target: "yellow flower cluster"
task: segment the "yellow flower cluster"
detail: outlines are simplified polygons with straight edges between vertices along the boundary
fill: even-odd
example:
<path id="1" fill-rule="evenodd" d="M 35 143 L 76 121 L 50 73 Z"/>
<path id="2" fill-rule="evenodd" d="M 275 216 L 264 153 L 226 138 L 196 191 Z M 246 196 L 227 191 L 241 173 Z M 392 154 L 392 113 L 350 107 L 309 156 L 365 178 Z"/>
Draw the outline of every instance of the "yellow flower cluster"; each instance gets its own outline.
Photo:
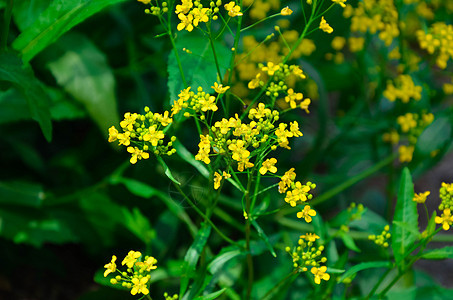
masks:
<path id="1" fill-rule="evenodd" d="M 388 80 L 386 89 L 383 93 L 384 97 L 385 97 L 390 101 L 394 102 L 396 99 L 400 99 L 403 103 L 408 103 L 412 99 L 417 101 L 421 99 L 422 87 L 414 84 L 414 83 L 410 75 L 402 74 L 395 78 L 393 82 Z"/>
<path id="2" fill-rule="evenodd" d="M 442 224 L 442 228 L 446 231 L 450 229 L 451 225 L 453 225 L 453 216 L 451 213 L 451 209 L 449 208 L 445 208 L 447 209 L 444 209 L 442 214 L 440 217 L 438 216 L 435 217 L 435 223 L 438 224 Z"/>
<path id="3" fill-rule="evenodd" d="M 292 258 L 294 268 L 299 272 L 306 272 L 310 266 L 311 268 L 311 272 L 314 276 L 314 281 L 316 284 L 320 284 L 322 280 L 328 281 L 330 279 L 330 275 L 326 272 L 328 267 L 320 265 L 323 264 L 327 261 L 327 257 L 322 257 L 322 253 L 324 249 L 324 246 L 314 247 L 314 243 L 320 237 L 315 234 L 308 233 L 300 236 L 297 247 L 293 249 L 289 247 L 284 248 L 288 252 Z"/>
<path id="4" fill-rule="evenodd" d="M 140 294 L 149 295 L 148 282 L 151 277 L 150 272 L 158 267 L 156 265 L 157 261 L 154 257 L 148 256 L 143 257 L 140 252 L 131 250 L 122 262 L 122 266 L 126 265 L 127 270 L 122 272 L 117 269 L 116 261 L 117 257 L 113 255 L 110 263 L 105 265 L 104 277 L 107 277 L 109 274 L 118 272 L 119 275 L 117 275 L 109 280 L 113 285 L 121 283 L 122 286 L 131 290 L 132 295 Z"/>
<path id="5" fill-rule="evenodd" d="M 437 22 L 432 25 L 426 32 L 422 30 L 417 31 L 416 34 L 421 48 L 427 50 L 429 54 L 433 54 L 436 52 L 437 57 L 436 59 L 436 63 L 439 68 L 444 69 L 447 67 L 447 63 L 450 58 L 453 58 L 453 25 L 447 24 L 441 22 Z"/>
<path id="6" fill-rule="evenodd" d="M 364 33 L 368 32 L 372 34 L 378 33 L 378 37 L 384 42 L 386 46 L 389 46 L 395 37 L 399 36 L 398 21 L 398 13 L 393 0 L 365 0 L 359 2 L 357 7 L 355 8 L 350 5 L 347 5 L 342 15 L 346 18 L 351 18 L 351 25 L 350 30 L 354 33 Z"/>
<path id="7" fill-rule="evenodd" d="M 215 122 L 209 129 L 209 133 L 205 135 L 200 135 L 199 150 L 195 158 L 207 164 L 211 162 L 210 156 L 222 155 L 225 159 L 227 164 L 237 163 L 237 167 L 238 171 L 242 172 L 246 169 L 252 168 L 255 164 L 250 161 L 258 152 L 253 150 L 264 147 L 265 149 L 276 150 L 278 146 L 283 148 L 290 149 L 288 138 L 302 136 L 297 121 L 290 122 L 288 131 L 288 124 L 284 123 L 279 123 L 277 128 L 275 123 L 279 120 L 279 111 L 267 109 L 264 103 L 260 103 L 254 108 L 250 108 L 248 116 L 250 122 L 246 123 L 241 120 L 237 114 L 229 119 L 223 118 L 219 121 Z M 273 158 L 260 157 L 256 162 L 260 166 L 259 170 L 260 174 L 264 175 L 268 172 L 273 173 L 277 172 L 276 164 L 277 160 Z M 229 178 L 229 174 L 224 172 L 222 176 L 216 172 L 214 183 L 216 190 L 219 186 L 222 178 Z"/>
<path id="8" fill-rule="evenodd" d="M 188 117 L 193 116 L 199 116 L 203 120 L 205 119 L 205 115 L 209 110 L 214 112 L 218 110 L 216 103 L 217 102 L 217 98 L 203 91 L 202 87 L 198 87 L 197 93 L 190 91 L 191 87 L 188 87 L 180 92 L 176 101 L 175 99 L 171 109 L 172 113 L 171 116 L 172 116 L 178 113 L 185 108 L 184 116 Z M 216 84 L 212 87 L 217 93 L 221 94 L 225 92 L 229 87 L 224 87 L 220 84 L 214 83 Z"/>
<path id="9" fill-rule="evenodd" d="M 291 167 L 281 178 L 278 188 L 279 193 L 286 193 L 285 200 L 290 206 L 294 207 L 300 204 L 304 205 L 303 210 L 297 213 L 297 217 L 303 219 L 308 223 L 312 222 L 312 217 L 316 215 L 316 211 L 311 208 L 310 206 L 305 204 L 306 201 L 311 200 L 313 196 L 310 192 L 312 189 L 316 188 L 316 184 L 309 182 L 303 184 L 299 181 L 295 181 L 296 177 L 295 169 Z"/>
<path id="10" fill-rule="evenodd" d="M 391 233 L 389 233 L 390 228 L 388 227 L 390 226 L 386 225 L 380 235 L 372 235 L 368 236 L 369 241 L 370 240 L 373 240 L 375 244 L 383 247 L 386 248 L 389 246 L 388 239 L 389 241 L 391 237 Z"/>
<path id="11" fill-rule="evenodd" d="M 145 13 L 147 14 L 151 14 L 157 16 L 159 16 L 163 14 L 164 13 L 168 12 L 168 3 L 164 1 L 164 2 L 161 3 L 161 7 L 157 5 L 154 5 L 151 0 L 138 0 L 138 2 L 140 2 L 146 5 L 150 5 L 150 7 L 149 9 L 145 9 Z"/>
<path id="12" fill-rule="evenodd" d="M 401 129 L 401 133 L 407 136 L 408 141 L 410 145 L 401 145 L 398 150 L 399 154 L 399 158 L 400 162 L 411 162 L 416 143 L 418 138 L 426 127 L 434 121 L 434 115 L 430 113 L 414 114 L 416 113 L 407 113 L 397 117 L 397 122 Z M 392 131 L 383 137 L 384 141 L 390 142 L 394 144 L 398 143 L 399 135 L 393 131 Z"/>
<path id="13" fill-rule="evenodd" d="M 158 113 L 152 113 L 147 106 L 144 108 L 145 114 L 129 113 L 125 113 L 124 118 L 120 123 L 120 126 L 123 132 L 119 133 L 119 131 L 113 126 L 109 128 L 109 142 L 119 141 L 119 145 L 127 146 L 127 150 L 131 155 L 130 161 L 133 165 L 139 160 L 149 158 L 149 151 L 152 151 L 156 155 L 172 155 L 176 150 L 171 148 L 173 143 L 177 139 L 173 135 L 167 143 L 164 142 L 165 135 L 164 132 L 164 128 L 168 127 L 174 120 L 169 116 L 169 112 L 165 111 L 163 115 Z"/>
<path id="14" fill-rule="evenodd" d="M 321 21 L 319 27 L 321 30 L 327 33 L 329 33 L 329 34 L 333 32 L 333 29 L 327 22 L 324 18 L 324 16 L 322 16 Z"/>
<path id="15" fill-rule="evenodd" d="M 448 184 L 444 182 L 443 182 L 439 191 L 439 196 L 441 199 L 441 204 L 439 205 L 439 209 L 442 210 L 449 208 L 449 209 L 453 209 L 453 185 L 452 183 Z"/>

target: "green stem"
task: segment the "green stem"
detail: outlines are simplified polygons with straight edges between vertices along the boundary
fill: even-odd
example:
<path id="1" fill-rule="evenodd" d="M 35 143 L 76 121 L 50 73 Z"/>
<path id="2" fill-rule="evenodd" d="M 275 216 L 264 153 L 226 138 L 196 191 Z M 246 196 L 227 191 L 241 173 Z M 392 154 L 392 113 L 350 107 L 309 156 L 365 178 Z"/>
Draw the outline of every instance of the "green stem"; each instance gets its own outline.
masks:
<path id="1" fill-rule="evenodd" d="M 248 281 L 246 297 L 247 300 L 251 299 L 251 294 L 253 285 L 254 277 L 253 260 L 250 249 L 251 224 L 250 219 L 250 208 L 251 204 L 250 197 L 250 190 L 252 182 L 252 177 L 251 173 L 248 173 L 248 180 L 247 189 L 245 192 L 246 206 L 245 211 L 247 216 L 246 221 L 245 228 L 246 242 L 247 258 L 248 277 Z"/>
<path id="2" fill-rule="evenodd" d="M 177 184 L 173 182 L 174 185 L 178 191 L 185 199 L 191 206 L 205 221 L 209 223 L 212 227 L 219 235 L 221 237 L 226 241 L 231 244 L 236 246 L 241 247 L 239 244 L 228 237 L 216 227 L 214 223 L 201 211 L 185 193 L 178 184 Z"/>
<path id="3" fill-rule="evenodd" d="M 14 0 L 7 0 L 6 7 L 4 15 L 4 21 L 3 32 L 1 41 L 0 48 L 6 50 L 7 48 L 7 44 L 11 18 L 13 5 L 14 4 Z"/>
<path id="4" fill-rule="evenodd" d="M 280 290 L 281 286 L 283 286 L 287 280 L 292 279 L 289 281 L 293 281 L 297 276 L 298 275 L 296 271 L 293 271 L 287 275 L 282 279 L 271 289 L 263 296 L 262 300 L 274 299 L 272 297 Z"/>
<path id="5" fill-rule="evenodd" d="M 176 47 L 175 41 L 170 28 L 169 26 L 168 29 L 169 27 L 168 31 L 170 39 L 174 52 L 175 56 L 178 66 L 181 76 L 182 81 L 183 81 L 184 88 L 187 88 L 188 86 L 185 77 L 181 62 L 179 55 L 178 50 Z"/>
<path id="6" fill-rule="evenodd" d="M 270 19 L 281 15 L 281 13 L 277 13 L 273 15 L 272 15 L 258 21 L 253 24 L 246 27 L 240 30 L 240 32 L 246 31 L 247 30 L 265 21 Z"/>

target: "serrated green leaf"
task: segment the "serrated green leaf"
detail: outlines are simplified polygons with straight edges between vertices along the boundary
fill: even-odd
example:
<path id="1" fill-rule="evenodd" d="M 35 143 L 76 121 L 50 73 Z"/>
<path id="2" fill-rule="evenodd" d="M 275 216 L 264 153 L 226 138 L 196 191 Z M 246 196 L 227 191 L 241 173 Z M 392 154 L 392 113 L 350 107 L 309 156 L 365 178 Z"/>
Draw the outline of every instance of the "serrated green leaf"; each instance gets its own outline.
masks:
<path id="1" fill-rule="evenodd" d="M 399 222 L 406 225 L 404 227 L 400 226 L 392 226 L 392 248 L 397 265 L 400 267 L 404 267 L 404 260 L 403 258 L 408 250 L 418 238 L 418 234 L 414 234 L 418 231 L 418 215 L 416 206 L 416 202 L 413 201 L 414 189 L 410 172 L 406 166 L 403 170 L 400 182 L 397 201 L 393 221 Z M 409 227 L 412 230 L 408 230 Z"/>
<path id="2" fill-rule="evenodd" d="M 206 295 L 200 296 L 194 299 L 199 300 L 212 300 L 217 298 L 222 294 L 225 292 L 226 288 L 223 288 L 223 289 Z"/>
<path id="3" fill-rule="evenodd" d="M 361 252 L 361 251 L 356 245 L 354 241 L 351 236 L 346 233 L 342 232 L 340 235 L 341 238 L 343 242 L 347 248 L 356 252 Z"/>
<path id="4" fill-rule="evenodd" d="M 367 262 L 358 264 L 354 266 L 349 269 L 341 276 L 339 280 L 340 282 L 347 278 L 348 278 L 360 271 L 367 269 L 374 268 L 389 268 L 392 266 L 391 262 L 385 261 L 379 261 L 377 262 Z"/>
<path id="5" fill-rule="evenodd" d="M 251 220 L 250 222 L 257 231 L 259 236 L 265 243 L 267 247 L 271 254 L 275 257 L 277 257 L 276 253 L 269 241 L 269 239 L 263 230 L 256 221 L 257 220 Z"/>
<path id="6" fill-rule="evenodd" d="M 446 247 L 438 249 L 431 250 L 424 252 L 421 256 L 421 258 L 426 259 L 434 260 L 441 259 L 452 259 L 453 257 L 453 246 L 446 246 Z"/>
<path id="7" fill-rule="evenodd" d="M 12 44 L 13 48 L 21 52 L 24 62 L 28 62 L 36 55 L 48 46 L 53 43 L 66 32 L 89 17 L 111 5 L 123 2 L 126 0 L 54 0 L 49 7 L 39 15 L 39 16 L 25 31 L 20 34 Z"/>
<path id="8" fill-rule="evenodd" d="M 47 141 L 51 142 L 52 136 L 52 126 L 49 109 L 50 99 L 43 89 L 42 85 L 35 77 L 31 68 L 23 65 L 22 61 L 15 55 L 11 53 L 0 53 L 0 81 L 5 81 L 13 85 L 23 96 L 27 101 L 29 112 L 33 120 L 37 121 Z M 28 115 L 26 111 L 24 115 Z"/>
<path id="9" fill-rule="evenodd" d="M 68 34 L 61 38 L 57 45 L 65 53 L 61 56 L 47 65 L 61 87 L 83 105 L 103 133 L 107 134 L 108 128 L 115 124 L 119 123 L 116 97 L 115 96 L 115 80 L 111 68 L 108 66 L 105 54 L 95 47 L 95 45 L 84 36 L 80 34 Z"/>
<path id="10" fill-rule="evenodd" d="M 212 90 L 211 87 L 217 80 L 217 70 L 212 49 L 208 38 L 194 32 L 188 33 L 179 32 L 176 41 L 176 48 L 178 52 L 183 70 L 185 71 L 185 78 L 188 86 L 191 86 L 194 92 L 198 87 L 202 87 L 204 91 L 208 93 Z M 177 96 L 184 87 L 174 51 L 169 54 L 168 67 L 169 76 L 168 81 L 168 87 L 171 101 L 177 99 Z M 232 53 L 232 51 L 218 41 L 214 43 L 220 70 L 223 76 L 228 68 Z M 183 48 L 189 49 L 191 53 L 183 52 Z"/>

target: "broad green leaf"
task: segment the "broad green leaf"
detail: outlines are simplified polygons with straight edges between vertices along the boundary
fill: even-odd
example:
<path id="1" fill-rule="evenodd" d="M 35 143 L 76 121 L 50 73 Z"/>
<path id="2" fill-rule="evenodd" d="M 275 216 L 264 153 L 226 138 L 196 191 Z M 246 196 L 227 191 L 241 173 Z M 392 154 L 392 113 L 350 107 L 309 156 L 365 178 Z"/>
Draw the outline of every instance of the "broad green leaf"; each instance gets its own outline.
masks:
<path id="1" fill-rule="evenodd" d="M 257 220 L 251 220 L 250 222 L 257 231 L 259 236 L 265 243 L 267 247 L 271 254 L 275 257 L 277 257 L 276 253 L 271 244 L 269 241 L 269 239 L 263 230 L 256 221 Z"/>
<path id="2" fill-rule="evenodd" d="M 224 288 L 220 290 L 206 295 L 200 296 L 194 299 L 197 300 L 210 300 L 217 299 L 219 296 L 225 292 L 226 288 Z"/>
<path id="3" fill-rule="evenodd" d="M 27 101 L 24 96 L 15 88 L 11 88 L 5 91 L 0 91 L 0 124 L 5 123 L 14 122 L 31 119 L 31 115 L 29 110 Z"/>
<path id="4" fill-rule="evenodd" d="M 354 266 L 349 269 L 341 276 L 339 280 L 340 282 L 347 278 L 348 278 L 360 271 L 367 269 L 374 268 L 389 268 L 392 266 L 391 262 L 385 261 L 378 261 L 376 262 L 367 262 L 358 264 Z"/>
<path id="5" fill-rule="evenodd" d="M 453 246 L 448 246 L 439 249 L 429 250 L 425 252 L 421 255 L 421 258 L 426 259 L 436 260 L 439 259 L 452 259 L 453 257 Z"/>
<path id="6" fill-rule="evenodd" d="M 184 73 L 187 85 L 192 87 L 192 91 L 196 91 L 198 87 L 202 87 L 204 91 L 208 93 L 212 92 L 211 86 L 217 81 L 217 70 L 213 53 L 209 40 L 206 36 L 198 35 L 194 32 L 188 33 L 179 32 L 176 41 L 176 47 Z M 169 76 L 168 81 L 168 85 L 171 101 L 176 99 L 181 90 L 185 88 L 181 76 L 176 57 L 173 51 L 169 54 L 168 69 Z M 225 73 L 231 59 L 232 51 L 219 42 L 214 42 L 214 45 L 222 77 Z M 184 47 L 192 52 L 188 54 L 182 50 Z"/>
<path id="7" fill-rule="evenodd" d="M 126 208 L 122 208 L 123 216 L 124 216 L 122 224 L 133 233 L 134 233 L 136 237 L 140 239 L 144 242 L 146 246 L 150 246 L 152 239 L 154 239 L 156 234 L 152 228 L 149 219 L 145 217 L 137 207 L 133 207 L 132 212 Z"/>
<path id="8" fill-rule="evenodd" d="M 126 1 L 124 0 L 53 0 L 50 6 L 44 11 L 38 17 L 25 31 L 20 34 L 12 44 L 13 48 L 21 52 L 24 62 L 28 62 L 37 54 L 54 42 L 66 32 L 89 17 L 109 6 Z"/>
<path id="9" fill-rule="evenodd" d="M 13 16 L 15 23 L 19 29 L 23 32 L 33 24 L 46 9 L 52 2 L 52 0 L 15 0 L 13 7 Z"/>
<path id="10" fill-rule="evenodd" d="M 206 178 L 209 178 L 209 172 L 205 166 L 201 161 L 195 160 L 194 154 L 190 153 L 178 140 L 173 143 L 173 146 L 176 150 L 176 152 L 181 158 L 194 167 L 200 172 L 200 174 Z"/>
<path id="11" fill-rule="evenodd" d="M 58 83 L 68 93 L 83 105 L 104 134 L 107 134 L 108 128 L 115 124 L 119 123 L 117 107 L 117 103 L 115 95 L 115 80 L 112 71 L 108 65 L 106 59 L 105 54 L 95 47 L 95 45 L 85 37 L 79 34 L 68 34 L 61 38 L 58 45 L 64 53 L 61 57 L 47 64 Z"/>
<path id="12" fill-rule="evenodd" d="M 11 204 L 23 206 L 34 207 L 40 207 L 45 196 L 42 186 L 36 183 L 27 182 L 19 181 L 0 181 L 0 204 Z"/>
<path id="13" fill-rule="evenodd" d="M 164 161 L 160 156 L 157 156 L 157 159 L 160 164 L 161 164 L 164 169 L 165 175 L 172 181 L 176 184 L 179 185 L 181 185 L 181 183 L 173 177 L 171 170 L 169 168 Z"/>
<path id="14" fill-rule="evenodd" d="M 419 153 L 424 156 L 429 156 L 433 151 L 438 150 L 442 148 L 451 140 L 451 136 L 452 126 L 449 121 L 448 116 L 442 116 L 435 119 L 423 132 L 417 140 L 415 148 L 417 153 Z"/>
<path id="15" fill-rule="evenodd" d="M 341 238 L 343 242 L 347 248 L 356 252 L 361 252 L 361 251 L 356 245 L 354 241 L 350 235 L 346 233 L 342 232 L 340 235 Z"/>
<path id="16" fill-rule="evenodd" d="M 201 254 L 206 244 L 211 232 L 211 226 L 207 223 L 203 223 L 198 231 L 194 241 L 191 246 L 186 253 L 184 260 L 184 264 L 183 271 L 181 278 L 180 291 L 180 295 L 184 295 L 187 289 L 189 282 L 190 278 L 194 277 L 195 268 Z"/>
<path id="17" fill-rule="evenodd" d="M 418 234 L 414 234 L 418 231 L 418 215 L 416 206 L 416 202 L 412 201 L 414 194 L 414 189 L 410 172 L 406 166 L 403 170 L 400 182 L 397 201 L 393 221 L 399 222 L 406 225 L 404 226 L 392 226 L 392 248 L 397 265 L 400 267 L 404 267 L 404 256 L 408 250 L 418 238 Z M 408 230 L 409 227 L 412 230 Z"/>
<path id="18" fill-rule="evenodd" d="M 50 101 L 41 84 L 34 76 L 32 69 L 23 65 L 22 61 L 18 57 L 11 53 L 0 53 L 0 82 L 5 81 L 13 85 L 23 96 L 27 100 L 29 112 L 23 112 L 27 115 L 31 115 L 32 119 L 38 122 L 46 140 L 50 142 L 52 137 L 52 126 L 49 109 Z"/>
<path id="19" fill-rule="evenodd" d="M 208 266 L 208 270 L 213 274 L 217 274 L 216 273 L 221 271 L 228 262 L 234 259 L 244 256 L 245 254 L 238 249 L 232 249 L 234 250 L 227 251 L 222 253 L 217 256 L 210 262 Z"/>

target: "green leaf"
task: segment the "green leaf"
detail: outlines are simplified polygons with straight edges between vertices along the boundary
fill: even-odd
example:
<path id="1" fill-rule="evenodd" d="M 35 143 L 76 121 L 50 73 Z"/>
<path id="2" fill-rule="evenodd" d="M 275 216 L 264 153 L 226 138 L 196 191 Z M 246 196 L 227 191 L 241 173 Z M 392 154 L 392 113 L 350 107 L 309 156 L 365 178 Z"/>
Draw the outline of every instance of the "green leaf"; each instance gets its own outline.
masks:
<path id="1" fill-rule="evenodd" d="M 181 63 L 187 84 L 192 87 L 192 91 L 196 91 L 198 87 L 202 87 L 205 92 L 210 93 L 211 87 L 217 80 L 217 70 L 213 53 L 209 40 L 206 36 L 198 35 L 194 32 L 188 33 L 179 32 L 175 43 Z M 168 81 L 168 87 L 170 95 L 170 100 L 174 100 L 178 98 L 177 96 L 184 87 L 174 51 L 169 54 L 168 69 L 169 76 Z M 229 66 L 230 59 L 233 52 L 220 42 L 214 42 L 214 45 L 221 73 L 225 74 L 226 70 Z M 186 53 L 181 49 L 188 48 L 192 53 Z"/>
<path id="2" fill-rule="evenodd" d="M 215 274 L 221 271 L 229 261 L 243 256 L 246 254 L 242 253 L 239 249 L 233 249 L 235 250 L 230 250 L 222 253 L 217 256 L 210 262 L 208 266 L 208 270 L 213 274 Z"/>
<path id="3" fill-rule="evenodd" d="M 68 34 L 61 38 L 57 45 L 63 50 L 64 54 L 53 62 L 48 63 L 48 66 L 60 86 L 84 106 L 93 120 L 95 121 L 103 133 L 107 134 L 108 128 L 114 124 L 119 124 L 116 96 L 115 98 L 115 81 L 112 70 L 107 63 L 105 54 L 95 47 L 95 45 L 85 37 L 79 34 Z"/>
<path id="4" fill-rule="evenodd" d="M 203 250 L 206 244 L 211 232 L 211 226 L 207 223 L 202 223 L 201 227 L 198 231 L 194 241 L 191 246 L 186 253 L 184 260 L 184 264 L 183 271 L 181 278 L 180 291 L 180 295 L 184 295 L 187 289 L 189 282 L 190 278 L 194 277 L 195 269 L 196 265 Z"/>
<path id="5" fill-rule="evenodd" d="M 31 26 L 39 17 L 52 2 L 52 0 L 15 0 L 13 8 L 13 16 L 15 23 L 22 32 Z"/>
<path id="6" fill-rule="evenodd" d="M 421 258 L 426 259 L 434 260 L 441 259 L 452 259 L 453 257 L 453 246 L 446 246 L 446 247 L 438 249 L 431 250 L 424 252 L 421 256 Z"/>
<path id="7" fill-rule="evenodd" d="M 356 245 L 354 241 L 351 236 L 346 233 L 342 232 L 341 232 L 340 236 L 343 242 L 347 248 L 356 252 L 361 252 L 361 251 Z"/>
<path id="8" fill-rule="evenodd" d="M 31 119 L 31 115 L 29 111 L 27 100 L 25 98 L 16 88 L 11 88 L 5 91 L 0 91 L 0 124 L 25 120 Z"/>
<path id="9" fill-rule="evenodd" d="M 36 183 L 27 182 L 19 181 L 0 181 L 0 204 L 11 204 L 23 206 L 34 207 L 40 207 L 45 196 L 42 186 Z"/>
<path id="10" fill-rule="evenodd" d="M 187 150 L 177 139 L 173 144 L 173 146 L 176 150 L 176 153 L 185 161 L 190 164 L 197 169 L 200 173 L 200 174 L 206 178 L 209 178 L 209 172 L 205 165 L 200 162 L 201 161 L 195 160 L 195 159 L 194 155 Z"/>
<path id="11" fill-rule="evenodd" d="M 27 101 L 29 112 L 25 112 L 25 115 L 31 115 L 32 119 L 38 122 L 46 140 L 50 142 L 52 138 L 52 123 L 51 123 L 49 107 L 50 101 L 41 84 L 34 76 L 32 69 L 23 65 L 22 61 L 18 57 L 11 53 L 0 53 L 0 81 L 6 81 L 13 85 L 23 96 Z"/>
<path id="12" fill-rule="evenodd" d="M 223 288 L 223 289 L 206 295 L 200 296 L 194 299 L 197 300 L 212 300 L 217 298 L 222 294 L 225 292 L 226 288 Z"/>
<path id="13" fill-rule="evenodd" d="M 138 181 L 134 179 L 119 177 L 113 182 L 111 183 L 120 183 L 124 184 L 127 189 L 133 194 L 140 197 L 147 198 L 147 199 L 151 197 L 160 193 L 161 192 L 145 183 Z"/>
<path id="14" fill-rule="evenodd" d="M 392 248 L 397 265 L 400 267 L 404 267 L 404 256 L 408 250 L 418 238 L 418 227 L 418 215 L 416 206 L 416 202 L 413 201 L 414 191 L 413 183 L 409 169 L 406 166 L 403 170 L 400 182 L 394 217 L 393 221 L 399 222 L 406 226 L 392 226 Z"/>
<path id="15" fill-rule="evenodd" d="M 140 210 L 136 207 L 134 207 L 131 212 L 126 208 L 122 208 L 124 218 L 122 224 L 133 233 L 140 239 L 144 242 L 146 246 L 150 246 L 152 239 L 155 238 L 156 233 L 152 228 L 149 219 L 142 214 Z"/>
<path id="16" fill-rule="evenodd" d="M 25 31 L 20 34 L 12 44 L 13 48 L 21 52 L 24 62 L 28 62 L 36 55 L 48 46 L 53 43 L 66 32 L 89 17 L 111 5 L 123 2 L 126 0 L 54 0 L 52 3 Z"/>
<path id="17" fill-rule="evenodd" d="M 339 280 L 340 282 L 347 278 L 348 278 L 360 271 L 367 269 L 374 268 L 389 268 L 392 266 L 391 262 L 385 261 L 378 261 L 376 262 L 367 262 L 358 264 L 354 266 L 349 269 L 341 276 Z"/>
<path id="18" fill-rule="evenodd" d="M 257 231 L 259 236 L 265 243 L 267 247 L 271 254 L 275 257 L 277 257 L 276 253 L 269 241 L 269 239 L 263 230 L 256 221 L 257 220 L 251 220 L 250 222 Z"/>
<path id="19" fill-rule="evenodd" d="M 171 171 L 164 161 L 160 156 L 157 156 L 157 159 L 160 164 L 161 164 L 164 169 L 165 175 L 172 181 L 178 185 L 181 185 L 181 183 L 174 178 L 171 172 Z"/>
<path id="20" fill-rule="evenodd" d="M 452 126 L 449 120 L 448 116 L 442 116 L 437 118 L 427 127 L 425 129 L 419 137 L 414 150 L 424 156 L 430 156 L 431 152 L 437 150 L 442 149 L 446 144 L 450 142 Z"/>

